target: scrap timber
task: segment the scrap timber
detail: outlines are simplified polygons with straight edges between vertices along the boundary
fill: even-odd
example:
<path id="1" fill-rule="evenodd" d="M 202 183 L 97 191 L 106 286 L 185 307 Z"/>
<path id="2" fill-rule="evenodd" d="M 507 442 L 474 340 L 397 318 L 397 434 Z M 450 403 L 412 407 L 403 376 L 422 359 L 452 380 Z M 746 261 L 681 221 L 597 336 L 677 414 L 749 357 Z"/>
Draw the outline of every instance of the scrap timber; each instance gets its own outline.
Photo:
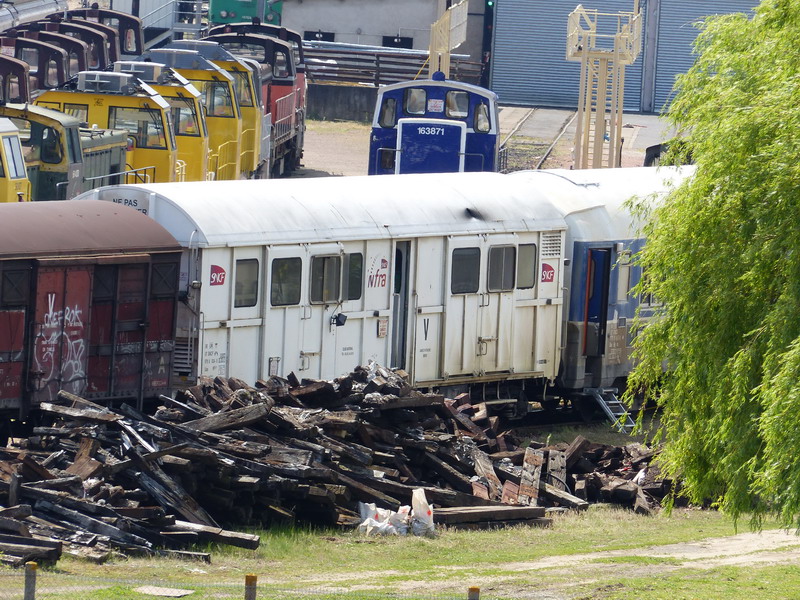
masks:
<path id="1" fill-rule="evenodd" d="M 448 527 L 495 527 L 513 524 L 547 525 L 550 508 L 585 509 L 590 502 L 615 502 L 647 515 L 671 488 L 650 463 L 657 452 L 639 444 L 617 447 L 594 444 L 580 437 L 570 445 L 547 446 L 533 441 L 523 449 L 515 435 L 465 395 L 454 398 L 412 390 L 403 372 L 371 366 L 330 382 L 274 378 L 251 385 L 234 378 L 205 379 L 144 413 L 126 404 L 106 407 L 62 391 L 55 402 L 41 404 L 39 423 L 29 437 L 13 439 L 0 453 L 0 515 L 0 561 L 14 565 L 30 560 L 55 561 L 64 552 L 101 562 L 113 553 L 173 555 L 207 559 L 209 555 L 188 550 L 199 541 L 255 548 L 259 545 L 259 536 L 236 532 L 237 528 L 297 522 L 327 526 L 357 527 L 360 501 L 392 510 L 411 503 L 413 490 L 421 488 L 434 508 L 435 523 Z"/>

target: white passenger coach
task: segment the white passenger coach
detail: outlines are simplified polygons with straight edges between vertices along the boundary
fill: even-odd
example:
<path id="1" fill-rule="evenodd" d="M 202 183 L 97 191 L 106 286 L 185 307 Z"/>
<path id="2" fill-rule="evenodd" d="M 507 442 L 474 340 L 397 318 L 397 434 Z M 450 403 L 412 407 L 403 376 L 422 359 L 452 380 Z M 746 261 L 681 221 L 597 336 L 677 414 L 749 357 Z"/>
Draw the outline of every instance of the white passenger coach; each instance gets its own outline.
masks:
<path id="1" fill-rule="evenodd" d="M 652 169 L 617 169 L 582 173 L 563 171 L 510 174 L 482 173 L 210 182 L 109 186 L 83 195 L 131 206 L 161 223 L 184 248 L 174 368 L 176 384 L 193 382 L 197 375 L 235 376 L 250 382 L 274 375 L 332 379 L 372 360 L 386 366 L 404 368 L 418 387 L 499 382 L 536 382 L 542 391 L 559 376 L 563 349 L 572 348 L 586 363 L 588 336 L 606 335 L 576 308 L 574 339 L 566 340 L 569 264 L 578 243 L 594 242 L 609 250 L 601 266 L 611 273 L 618 255 L 630 247 L 635 236 L 621 203 L 632 195 L 664 190 L 663 179 Z M 569 371 L 577 388 L 588 368 L 582 363 Z M 611 315 L 615 307 L 600 302 L 599 309 Z M 590 306 L 588 296 L 572 302 Z M 600 249 L 587 249 L 598 260 Z M 588 281 L 586 271 L 574 279 Z M 564 245 L 570 228 L 570 248 Z"/>

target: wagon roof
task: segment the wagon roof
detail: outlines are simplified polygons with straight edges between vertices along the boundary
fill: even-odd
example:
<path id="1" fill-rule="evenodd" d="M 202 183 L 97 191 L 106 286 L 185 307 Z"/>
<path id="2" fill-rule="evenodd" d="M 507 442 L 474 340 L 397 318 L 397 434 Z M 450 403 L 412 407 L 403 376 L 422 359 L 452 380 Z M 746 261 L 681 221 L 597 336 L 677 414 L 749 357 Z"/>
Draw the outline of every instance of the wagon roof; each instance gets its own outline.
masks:
<path id="1" fill-rule="evenodd" d="M 109 186 L 83 196 L 138 205 L 168 229 L 181 244 L 216 247 L 261 244 L 299 243 L 508 232 L 558 230 L 566 228 L 563 216 L 544 196 L 525 183 L 496 173 L 343 177 L 294 180 L 252 180 Z"/>
<path id="2" fill-rule="evenodd" d="M 0 256 L 4 260 L 19 258 L 63 257 L 80 255 L 91 256 L 148 252 L 163 252 L 181 250 L 176 241 L 162 226 L 130 208 L 93 200 L 83 200 L 70 202 L 0 203 Z"/>
<path id="3" fill-rule="evenodd" d="M 632 198 L 655 199 L 663 197 L 672 187 L 679 184 L 694 172 L 694 167 L 632 167 L 634 168 L 523 171 L 510 174 L 513 178 L 526 181 L 529 186 L 534 186 L 549 198 L 564 217 L 569 227 L 569 238 L 577 240 L 590 240 L 595 241 L 632 239 L 641 236 L 640 223 L 636 223 L 625 203 Z"/>

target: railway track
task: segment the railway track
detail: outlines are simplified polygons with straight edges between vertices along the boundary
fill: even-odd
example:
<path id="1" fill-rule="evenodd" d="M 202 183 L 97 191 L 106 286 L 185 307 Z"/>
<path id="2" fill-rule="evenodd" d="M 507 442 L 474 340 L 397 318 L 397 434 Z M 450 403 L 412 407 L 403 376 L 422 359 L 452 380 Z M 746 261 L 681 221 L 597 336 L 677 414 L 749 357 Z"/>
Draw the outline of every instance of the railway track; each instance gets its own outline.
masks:
<path id="1" fill-rule="evenodd" d="M 569 168 L 572 164 L 572 144 L 576 111 L 543 109 L 538 108 L 524 109 L 515 109 L 503 108 L 500 113 L 501 129 L 504 134 L 502 143 L 506 150 L 506 172 L 528 169 L 559 168 Z"/>

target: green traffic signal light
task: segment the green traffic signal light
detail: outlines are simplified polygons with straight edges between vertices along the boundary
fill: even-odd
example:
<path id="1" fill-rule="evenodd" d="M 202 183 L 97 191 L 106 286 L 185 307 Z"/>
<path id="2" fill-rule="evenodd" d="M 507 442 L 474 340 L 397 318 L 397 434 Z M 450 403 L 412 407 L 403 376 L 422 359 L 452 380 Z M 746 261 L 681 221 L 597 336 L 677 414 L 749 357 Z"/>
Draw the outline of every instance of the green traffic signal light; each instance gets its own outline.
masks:
<path id="1" fill-rule="evenodd" d="M 486 2 L 486 6 L 489 7 L 493 7 L 495 2 L 493 1 L 495 0 L 487 0 Z"/>

